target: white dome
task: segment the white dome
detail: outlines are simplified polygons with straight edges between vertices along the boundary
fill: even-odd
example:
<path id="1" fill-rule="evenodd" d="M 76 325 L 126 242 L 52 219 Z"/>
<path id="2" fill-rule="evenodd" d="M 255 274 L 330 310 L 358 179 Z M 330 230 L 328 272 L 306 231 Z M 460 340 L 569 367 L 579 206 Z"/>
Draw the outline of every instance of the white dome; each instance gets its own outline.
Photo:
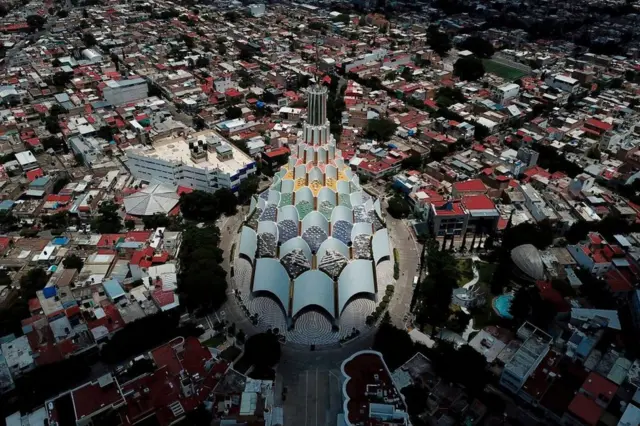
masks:
<path id="1" fill-rule="evenodd" d="M 167 214 L 179 203 L 179 197 L 175 188 L 167 185 L 158 184 L 150 185 L 139 191 L 124 198 L 124 204 L 127 214 L 138 216 L 143 216 L 152 215 L 158 213 L 162 213 Z"/>
<path id="2" fill-rule="evenodd" d="M 530 244 L 525 244 L 514 248 L 511 252 L 511 258 L 517 267 L 525 274 L 532 279 L 537 280 L 541 280 L 545 279 L 543 262 L 538 249 L 534 246 Z"/>

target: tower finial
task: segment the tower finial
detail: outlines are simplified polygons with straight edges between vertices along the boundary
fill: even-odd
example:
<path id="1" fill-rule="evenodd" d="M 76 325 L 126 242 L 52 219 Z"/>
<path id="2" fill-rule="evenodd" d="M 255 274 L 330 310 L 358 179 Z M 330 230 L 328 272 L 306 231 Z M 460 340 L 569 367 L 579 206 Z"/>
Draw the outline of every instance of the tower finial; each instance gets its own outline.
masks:
<path id="1" fill-rule="evenodd" d="M 316 84 L 320 86 L 320 79 L 318 75 L 319 71 L 320 71 L 319 62 L 319 37 L 317 34 L 316 36 L 315 51 L 316 49 L 315 56 L 316 76 Z"/>

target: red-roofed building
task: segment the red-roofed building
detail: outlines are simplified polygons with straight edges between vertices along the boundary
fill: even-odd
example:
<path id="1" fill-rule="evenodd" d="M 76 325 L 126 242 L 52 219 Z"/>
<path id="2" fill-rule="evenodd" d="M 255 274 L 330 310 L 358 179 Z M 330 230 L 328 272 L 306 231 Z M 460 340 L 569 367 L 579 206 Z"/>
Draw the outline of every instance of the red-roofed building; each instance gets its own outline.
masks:
<path id="1" fill-rule="evenodd" d="M 343 395 L 345 410 L 344 414 L 349 424 L 371 426 L 383 424 L 391 418 L 395 419 L 394 424 L 403 425 L 408 424 L 408 417 L 404 399 L 395 385 L 388 368 L 379 352 L 364 350 L 352 355 L 342 363 L 341 370 L 344 378 Z M 378 394 L 384 394 L 387 401 L 388 407 L 384 414 L 374 409 L 374 404 L 378 405 L 379 399 Z M 370 389 L 376 389 L 373 393 Z"/>
<path id="2" fill-rule="evenodd" d="M 591 372 L 587 377 L 580 390 L 572 401 L 563 419 L 568 422 L 564 424 L 593 425 L 597 425 L 603 413 L 614 397 L 619 386 L 595 372 Z"/>
<path id="3" fill-rule="evenodd" d="M 90 418 L 106 411 L 118 408 L 126 402 L 120 392 L 119 387 L 114 377 L 110 373 L 100 377 L 96 382 L 91 382 L 77 388 L 71 392 L 76 419 L 77 424 L 85 425 L 90 423 Z"/>
<path id="4" fill-rule="evenodd" d="M 26 172 L 26 176 L 29 181 L 32 182 L 37 179 L 44 176 L 44 172 L 41 168 L 37 168 L 37 169 L 30 170 Z"/>
<path id="5" fill-rule="evenodd" d="M 122 241 L 127 234 L 102 234 L 100 240 L 98 241 L 97 248 L 114 248 L 118 243 Z"/>
<path id="6" fill-rule="evenodd" d="M 484 183 L 479 179 L 472 179 L 462 182 L 457 182 L 453 183 L 452 188 L 452 193 L 453 197 L 457 198 L 466 195 L 470 195 L 487 194 L 488 189 Z"/>

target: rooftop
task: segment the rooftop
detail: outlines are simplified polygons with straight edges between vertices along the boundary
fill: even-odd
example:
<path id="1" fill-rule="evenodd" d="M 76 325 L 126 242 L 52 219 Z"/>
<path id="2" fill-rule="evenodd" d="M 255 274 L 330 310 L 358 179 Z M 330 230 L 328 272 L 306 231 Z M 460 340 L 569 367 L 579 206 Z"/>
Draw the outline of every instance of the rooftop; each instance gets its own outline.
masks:
<path id="1" fill-rule="evenodd" d="M 219 143 L 218 148 L 222 147 L 226 151 L 230 150 L 232 154 L 229 158 L 223 160 L 214 153 L 205 150 L 206 154 L 206 160 L 195 163 L 192 158 L 189 143 L 185 137 L 171 137 L 157 141 L 154 145 L 152 149 L 138 148 L 134 148 L 128 152 L 159 159 L 178 164 L 182 164 L 201 169 L 216 169 L 229 174 L 235 174 L 241 169 L 254 162 L 250 157 L 228 142 L 221 135 L 209 130 L 191 135 L 198 140 L 205 141 L 215 141 L 215 143 Z"/>
<path id="2" fill-rule="evenodd" d="M 342 363 L 342 372 L 346 380 L 343 385 L 344 403 L 344 411 L 349 425 L 368 425 L 372 426 L 384 418 L 396 424 L 406 424 L 406 407 L 402 396 L 396 387 L 381 354 L 373 351 L 362 351 L 353 355 Z"/>

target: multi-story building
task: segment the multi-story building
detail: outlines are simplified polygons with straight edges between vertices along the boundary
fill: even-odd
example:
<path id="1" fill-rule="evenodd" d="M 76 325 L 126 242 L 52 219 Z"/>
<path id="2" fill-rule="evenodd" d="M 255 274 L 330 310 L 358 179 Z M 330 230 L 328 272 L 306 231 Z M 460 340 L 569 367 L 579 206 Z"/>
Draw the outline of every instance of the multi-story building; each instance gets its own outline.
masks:
<path id="1" fill-rule="evenodd" d="M 502 104 L 508 101 L 517 97 L 519 92 L 520 86 L 514 83 L 510 83 L 497 87 L 494 92 L 495 99 L 497 103 Z"/>
<path id="2" fill-rule="evenodd" d="M 612 268 L 612 259 L 616 256 L 624 256 L 624 252 L 618 245 L 611 245 L 598 233 L 593 232 L 588 235 L 588 242 L 583 244 L 569 245 L 566 248 L 580 266 L 587 269 L 593 274 L 600 276 L 604 274 Z"/>
<path id="3" fill-rule="evenodd" d="M 147 82 L 141 78 L 133 78 L 135 79 L 121 80 L 110 80 L 105 83 L 106 85 L 103 90 L 103 98 L 112 105 L 117 106 L 136 100 L 146 98 L 148 95 L 148 89 Z"/>
<path id="4" fill-rule="evenodd" d="M 550 86 L 557 89 L 570 93 L 575 93 L 580 87 L 579 81 L 573 78 L 560 74 L 550 75 L 546 78 L 545 83 Z"/>
<path id="5" fill-rule="evenodd" d="M 127 164 L 134 176 L 147 182 L 163 183 L 210 192 L 214 192 L 222 187 L 237 191 L 241 181 L 256 173 L 256 167 L 253 159 L 229 143 L 222 137 L 214 131 L 208 130 L 184 137 L 168 138 L 159 141 L 149 148 L 133 148 L 127 151 Z"/>
<path id="6" fill-rule="evenodd" d="M 517 335 L 523 342 L 520 347 L 513 356 L 506 364 L 500 378 L 500 385 L 512 392 L 517 394 L 534 371 L 545 357 L 549 351 L 550 345 L 553 339 L 546 333 L 528 322 L 525 322 L 518 330 Z"/>

